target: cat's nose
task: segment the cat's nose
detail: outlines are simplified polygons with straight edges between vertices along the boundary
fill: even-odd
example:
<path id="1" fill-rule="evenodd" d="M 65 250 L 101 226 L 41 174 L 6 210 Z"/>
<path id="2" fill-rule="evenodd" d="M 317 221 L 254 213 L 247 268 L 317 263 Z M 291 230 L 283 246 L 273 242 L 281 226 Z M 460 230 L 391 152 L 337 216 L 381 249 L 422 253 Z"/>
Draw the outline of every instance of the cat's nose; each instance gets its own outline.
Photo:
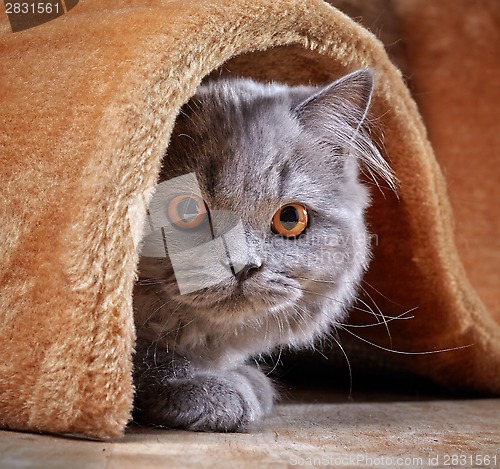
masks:
<path id="1" fill-rule="evenodd" d="M 262 266 L 262 264 L 250 263 L 242 267 L 235 275 L 235 276 L 238 281 L 238 282 L 242 282 L 247 279 L 256 274 L 257 272 L 261 270 Z"/>

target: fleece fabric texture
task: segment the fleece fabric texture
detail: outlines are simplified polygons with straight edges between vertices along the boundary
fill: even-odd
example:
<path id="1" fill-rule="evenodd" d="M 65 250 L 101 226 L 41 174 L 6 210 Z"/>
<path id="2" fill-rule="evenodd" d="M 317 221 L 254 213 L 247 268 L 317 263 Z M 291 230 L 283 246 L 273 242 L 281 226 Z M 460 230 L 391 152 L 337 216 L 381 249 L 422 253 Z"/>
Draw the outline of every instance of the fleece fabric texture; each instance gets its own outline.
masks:
<path id="1" fill-rule="evenodd" d="M 131 356 L 134 344 L 132 294 L 137 258 L 130 226 L 141 226 L 145 214 L 128 209 L 134 201 L 154 185 L 176 115 L 204 77 L 220 67 L 234 74 L 291 83 L 325 83 L 344 73 L 366 66 L 376 68 L 377 80 L 373 111 L 384 137 L 384 151 L 400 181 L 398 195 L 373 189 L 374 205 L 369 214 L 371 228 L 378 240 L 367 281 L 381 293 L 376 302 L 386 315 L 396 315 L 418 305 L 411 320 L 390 323 L 394 349 L 418 352 L 471 345 L 455 351 L 421 356 L 407 362 L 408 367 L 451 387 L 500 393 L 500 314 L 498 298 L 500 244 L 498 169 L 499 134 L 494 123 L 500 98 L 495 80 L 498 75 L 499 7 L 493 0 L 471 5 L 463 0 L 397 2 L 418 109 L 398 69 L 390 61 L 382 44 L 367 30 L 321 0 L 139 0 L 85 0 L 58 19 L 12 34 L 5 14 L 0 17 L 0 128 L 0 426 L 14 429 L 79 434 L 102 439 L 121 435 L 130 417 L 133 395 Z M 368 338 L 383 345 L 385 330 L 375 330 Z M 429 140 L 419 108 L 429 129 Z"/>

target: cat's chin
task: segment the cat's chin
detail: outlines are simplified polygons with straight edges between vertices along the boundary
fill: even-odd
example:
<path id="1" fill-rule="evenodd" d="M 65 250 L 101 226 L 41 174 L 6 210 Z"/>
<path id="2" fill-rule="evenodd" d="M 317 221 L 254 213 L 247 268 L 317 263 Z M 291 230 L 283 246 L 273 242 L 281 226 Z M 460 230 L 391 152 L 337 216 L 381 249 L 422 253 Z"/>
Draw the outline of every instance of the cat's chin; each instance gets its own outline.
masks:
<path id="1" fill-rule="evenodd" d="M 261 320 L 270 315 L 275 316 L 290 310 L 303 295 L 301 289 L 291 285 L 282 285 L 278 283 L 270 286 L 254 285 L 249 284 L 245 285 L 207 289 L 203 295 L 179 295 L 176 300 L 186 306 L 194 308 L 203 316 L 212 323 L 229 324 L 239 324 Z"/>
<path id="2" fill-rule="evenodd" d="M 271 315 L 277 315 L 290 309 L 298 298 L 285 296 L 279 296 L 268 294 L 263 290 L 260 295 L 252 295 L 248 296 L 240 294 L 236 294 L 222 302 L 214 309 L 217 319 L 225 321 L 230 320 L 234 323 L 240 323 L 262 319 Z"/>

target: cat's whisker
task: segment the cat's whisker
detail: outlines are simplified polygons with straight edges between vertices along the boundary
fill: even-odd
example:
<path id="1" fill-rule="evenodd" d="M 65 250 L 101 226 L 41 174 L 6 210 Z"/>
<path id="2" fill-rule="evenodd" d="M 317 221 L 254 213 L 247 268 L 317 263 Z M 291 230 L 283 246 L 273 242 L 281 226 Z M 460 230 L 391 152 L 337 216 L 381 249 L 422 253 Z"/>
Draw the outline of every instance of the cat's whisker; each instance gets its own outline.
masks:
<path id="1" fill-rule="evenodd" d="M 393 304 L 398 305 L 396 306 L 400 306 L 402 305 L 392 300 L 385 295 L 376 288 L 366 280 L 362 278 L 361 283 L 365 284 L 373 290 L 379 295 L 385 299 Z"/>
<path id="2" fill-rule="evenodd" d="M 159 307 L 154 310 L 153 311 L 150 315 L 148 319 L 150 319 L 156 315 L 156 313 L 157 313 L 161 310 L 170 303 L 168 301 L 164 301 Z"/>
<path id="3" fill-rule="evenodd" d="M 165 302 L 164 298 L 158 298 L 158 300 L 151 305 L 151 307 L 155 307 L 158 303 L 163 303 L 159 307 L 153 310 L 146 318 L 141 325 L 137 330 L 137 332 L 141 331 L 144 328 L 148 327 L 148 324 L 151 319 L 155 316 L 155 314 L 168 304 L 168 302 Z"/>
<path id="4" fill-rule="evenodd" d="M 281 319 L 279 316 L 275 316 L 276 321 L 278 325 L 280 336 L 280 341 L 283 334 L 284 329 L 282 320 Z"/>
<path id="5" fill-rule="evenodd" d="M 375 305 L 380 314 L 375 312 L 373 309 L 363 302 L 369 309 L 365 309 L 352 305 L 351 308 L 357 311 L 368 313 L 378 318 L 379 317 L 387 319 L 385 320 L 402 319 L 411 319 L 409 318 L 402 318 L 402 316 L 419 308 L 418 307 L 414 307 L 401 314 L 397 316 L 384 315 L 372 297 L 368 293 L 365 288 L 360 286 L 370 299 Z M 337 282 L 327 280 L 317 279 L 302 277 L 295 277 L 296 279 L 301 280 L 310 281 L 320 283 L 331 284 Z M 385 296 L 369 283 L 365 281 L 362 282 L 366 284 L 374 290 L 383 297 L 394 304 L 399 305 Z M 307 291 L 308 293 L 319 295 L 324 297 L 333 301 L 338 301 L 337 299 L 311 291 Z M 357 282 L 349 282 L 353 283 L 357 284 Z M 301 289 L 302 291 L 306 291 L 306 290 Z M 357 300 L 361 301 L 358 297 Z M 296 286 L 291 288 L 297 288 Z M 379 324 L 382 321 L 378 321 Z"/>
<path id="6" fill-rule="evenodd" d="M 350 325 L 350 327 L 366 327 L 379 326 L 383 323 L 386 327 L 389 322 L 396 320 L 404 320 L 413 319 L 415 316 L 406 316 L 410 313 L 418 309 L 418 307 L 414 307 L 407 310 L 395 316 L 384 314 L 382 312 L 378 313 L 372 310 L 368 311 L 362 308 L 351 306 L 351 310 L 352 309 L 358 312 L 362 312 L 367 313 L 373 316 L 377 319 L 377 322 L 372 324 L 368 324 L 360 326 Z M 356 300 L 361 301 L 358 297 Z M 382 321 L 378 320 L 382 317 Z"/>
<path id="7" fill-rule="evenodd" d="M 194 322 L 195 322 L 197 318 L 195 317 L 193 318 L 189 321 L 188 322 L 183 324 L 180 326 L 179 326 L 178 330 L 180 330 L 190 325 Z"/>
<path id="8" fill-rule="evenodd" d="M 294 278 L 298 280 L 311 281 L 319 283 L 332 284 L 336 283 L 336 281 L 332 280 L 327 280 L 310 278 L 304 277 L 294 276 Z"/>
<path id="9" fill-rule="evenodd" d="M 170 328 L 167 325 L 178 310 L 181 308 L 182 304 L 178 303 L 176 306 L 167 317 L 165 317 L 162 323 L 160 330 L 164 330 L 166 332 L 162 333 L 164 334 L 160 333 L 159 334 L 156 341 L 157 343 L 161 341 L 168 336 L 170 332 L 172 332 Z"/>
<path id="10" fill-rule="evenodd" d="M 392 316 L 390 315 L 384 314 L 384 316 L 388 322 L 397 319 L 401 320 L 414 318 L 414 316 L 404 317 L 403 316 L 409 313 L 418 309 L 418 307 L 414 307 L 396 316 Z M 368 311 L 361 308 L 351 307 L 351 309 L 353 309 L 357 312 L 363 312 L 371 315 L 377 317 L 378 315 L 379 314 L 372 311 Z M 377 326 L 378 325 L 382 324 L 381 320 L 376 322 Z"/>
<path id="11" fill-rule="evenodd" d="M 380 326 L 381 325 L 380 321 L 375 323 L 361 324 L 352 324 L 340 323 L 338 324 L 344 326 L 342 327 L 357 328 L 363 328 Z M 410 311 L 405 312 L 400 315 L 392 317 L 388 319 L 387 318 L 387 323 L 390 322 L 397 320 L 403 320 L 414 319 L 414 316 L 411 316 L 405 317 L 406 314 L 413 310 L 408 310 Z"/>
<path id="12" fill-rule="evenodd" d="M 191 136 L 190 135 L 185 133 L 180 133 L 182 134 L 178 134 L 178 137 L 185 137 L 191 139 L 194 143 L 195 141 L 195 139 Z"/>
<path id="13" fill-rule="evenodd" d="M 298 313 L 302 320 L 304 321 L 304 319 L 300 312 L 308 317 L 308 321 L 312 321 L 322 328 L 324 326 L 318 322 L 307 310 L 296 304 L 294 309 L 296 313 Z M 317 348 L 313 347 L 313 351 L 314 350 L 321 355 L 328 361 L 328 357 L 320 350 L 325 347 Z M 342 323 L 336 322 L 330 322 L 331 326 L 335 327 L 342 326 Z M 330 338 L 334 338 L 332 333 L 327 335 L 323 337 L 323 341 Z M 348 362 L 349 368 L 350 370 L 350 364 L 348 359 L 344 351 L 344 355 Z M 303 332 L 302 328 L 301 328 L 299 323 L 296 322 L 298 326 L 301 330 Z M 337 344 L 341 347 L 339 342 L 335 339 L 334 339 Z M 352 385 L 352 375 L 350 372 L 351 383 Z"/>
<path id="14" fill-rule="evenodd" d="M 366 307 L 370 309 L 373 315 L 376 319 L 381 318 L 387 332 L 391 346 L 391 348 L 393 343 L 392 341 L 392 337 L 389 328 L 387 319 L 373 299 L 361 285 L 359 286 L 374 304 L 377 309 L 378 313 L 377 313 L 364 301 L 358 297 L 357 300 L 358 301 L 365 305 Z"/>
<path id="15" fill-rule="evenodd" d="M 371 307 L 364 301 L 361 298 L 357 297 L 356 300 L 363 304 L 368 310 L 369 311 L 363 310 L 364 312 L 368 312 L 374 316 L 377 320 L 380 323 L 384 322 L 385 317 L 374 311 L 372 307 Z M 382 319 L 380 322 L 379 318 L 383 318 Z M 355 307 L 352 308 L 356 309 Z"/>
<path id="16" fill-rule="evenodd" d="M 163 285 L 167 283 L 167 279 L 158 279 L 149 278 L 145 279 L 140 279 L 136 281 L 136 285 L 142 286 L 146 286 Z"/>
<path id="17" fill-rule="evenodd" d="M 274 372 L 278 366 L 280 362 L 283 350 L 284 349 L 280 346 L 278 350 L 278 356 L 274 364 L 273 368 L 269 371 L 265 373 L 267 377 L 268 376 L 270 375 Z M 271 357 L 272 359 L 272 354 Z"/>
<path id="18" fill-rule="evenodd" d="M 383 322 L 379 321 L 375 323 L 363 324 L 357 325 L 334 322 L 333 321 L 332 326 L 337 326 L 353 328 L 363 328 L 370 327 L 379 326 L 383 323 L 388 329 L 387 325 L 388 323 L 396 320 L 400 320 L 413 319 L 415 316 L 404 317 L 409 313 L 413 311 L 418 308 L 413 308 L 404 312 L 399 315 L 395 316 L 388 316 L 381 313 L 379 314 L 374 312 L 373 310 L 369 311 L 362 309 L 353 307 L 356 309 L 360 310 L 360 311 L 369 313 L 377 318 L 377 316 L 383 317 Z M 315 292 L 301 289 L 303 291 L 307 293 L 314 294 L 331 300 L 336 301 L 335 299 Z M 392 345 L 392 339 L 389 333 L 389 337 L 391 341 L 391 347 Z"/>
<path id="19" fill-rule="evenodd" d="M 375 306 L 375 307 L 382 318 L 384 324 L 388 335 L 391 347 L 392 348 L 393 343 L 391 334 L 388 326 L 388 322 L 385 316 L 374 300 L 365 288 L 361 285 L 359 285 L 359 288 L 365 293 Z"/>
<path id="20" fill-rule="evenodd" d="M 334 337 L 336 336 L 331 335 L 331 337 L 335 342 L 341 351 L 346 361 L 348 367 L 349 377 L 349 394 L 348 399 L 352 399 L 353 383 L 353 377 L 351 364 L 347 354 L 344 348 L 340 342 L 341 341 Z"/>
<path id="21" fill-rule="evenodd" d="M 468 348 L 475 344 L 469 344 L 461 346 L 453 347 L 444 349 L 427 351 L 415 352 L 403 351 L 399 350 L 395 350 L 391 348 L 384 347 L 368 340 L 346 329 L 342 326 L 339 327 L 346 332 L 359 340 L 379 349 L 389 352 L 397 354 L 406 355 L 424 355 L 441 353 L 454 351 L 463 349 Z"/>
<path id="22" fill-rule="evenodd" d="M 303 334 L 305 335 L 305 332 L 302 327 L 300 323 L 301 320 L 302 321 L 304 321 L 304 314 L 310 320 L 316 322 L 314 323 L 319 324 L 314 319 L 306 310 L 302 308 L 301 308 L 298 304 L 294 305 L 294 312 L 299 316 L 300 322 L 296 320 L 295 323 L 302 333 Z M 288 322 L 294 318 L 292 316 L 291 318 L 287 318 Z"/>
<path id="23" fill-rule="evenodd" d="M 345 303 L 335 298 L 309 290 L 304 289 L 304 288 L 292 286 L 290 284 L 289 288 L 294 288 L 302 292 L 311 294 L 328 299 L 344 306 L 346 304 Z M 367 310 L 352 305 L 350 308 L 377 316 L 377 312 L 376 314 L 371 308 Z"/>
<path id="24" fill-rule="evenodd" d="M 390 342 L 391 349 L 393 345 L 392 337 L 387 323 L 393 321 L 395 318 L 400 319 L 409 319 L 415 316 L 407 317 L 402 317 L 407 314 L 417 309 L 417 307 L 412 308 L 399 315 L 395 317 L 387 316 L 381 310 L 376 302 L 365 287 L 360 283 L 359 287 L 375 306 L 378 312 L 378 316 L 374 313 L 375 317 L 380 316 L 382 319 L 386 328 Z M 374 287 L 366 281 L 361 281 L 370 287 L 387 300 L 391 301 Z"/>

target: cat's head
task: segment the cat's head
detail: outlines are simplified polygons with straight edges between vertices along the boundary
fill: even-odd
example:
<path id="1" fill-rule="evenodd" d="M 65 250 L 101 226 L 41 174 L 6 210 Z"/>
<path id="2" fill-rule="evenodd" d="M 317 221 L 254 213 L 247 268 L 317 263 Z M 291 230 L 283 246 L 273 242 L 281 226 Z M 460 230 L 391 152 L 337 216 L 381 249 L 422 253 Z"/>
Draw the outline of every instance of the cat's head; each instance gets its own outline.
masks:
<path id="1" fill-rule="evenodd" d="M 369 202 L 368 190 L 357 179 L 360 165 L 377 172 L 391 182 L 390 170 L 370 138 L 365 124 L 373 87 L 372 71 L 365 69 L 349 75 L 323 88 L 262 84 L 244 79 L 214 81 L 200 87 L 194 97 L 184 107 L 176 122 L 160 178 L 159 193 L 155 196 L 156 210 L 163 211 L 168 222 L 159 239 L 170 256 L 141 260 L 141 276 L 165 279 L 164 288 L 174 305 L 189 306 L 206 320 L 229 325 L 258 322 L 273 316 L 279 321 L 338 321 L 352 300 L 369 258 L 369 242 L 363 214 Z"/>

